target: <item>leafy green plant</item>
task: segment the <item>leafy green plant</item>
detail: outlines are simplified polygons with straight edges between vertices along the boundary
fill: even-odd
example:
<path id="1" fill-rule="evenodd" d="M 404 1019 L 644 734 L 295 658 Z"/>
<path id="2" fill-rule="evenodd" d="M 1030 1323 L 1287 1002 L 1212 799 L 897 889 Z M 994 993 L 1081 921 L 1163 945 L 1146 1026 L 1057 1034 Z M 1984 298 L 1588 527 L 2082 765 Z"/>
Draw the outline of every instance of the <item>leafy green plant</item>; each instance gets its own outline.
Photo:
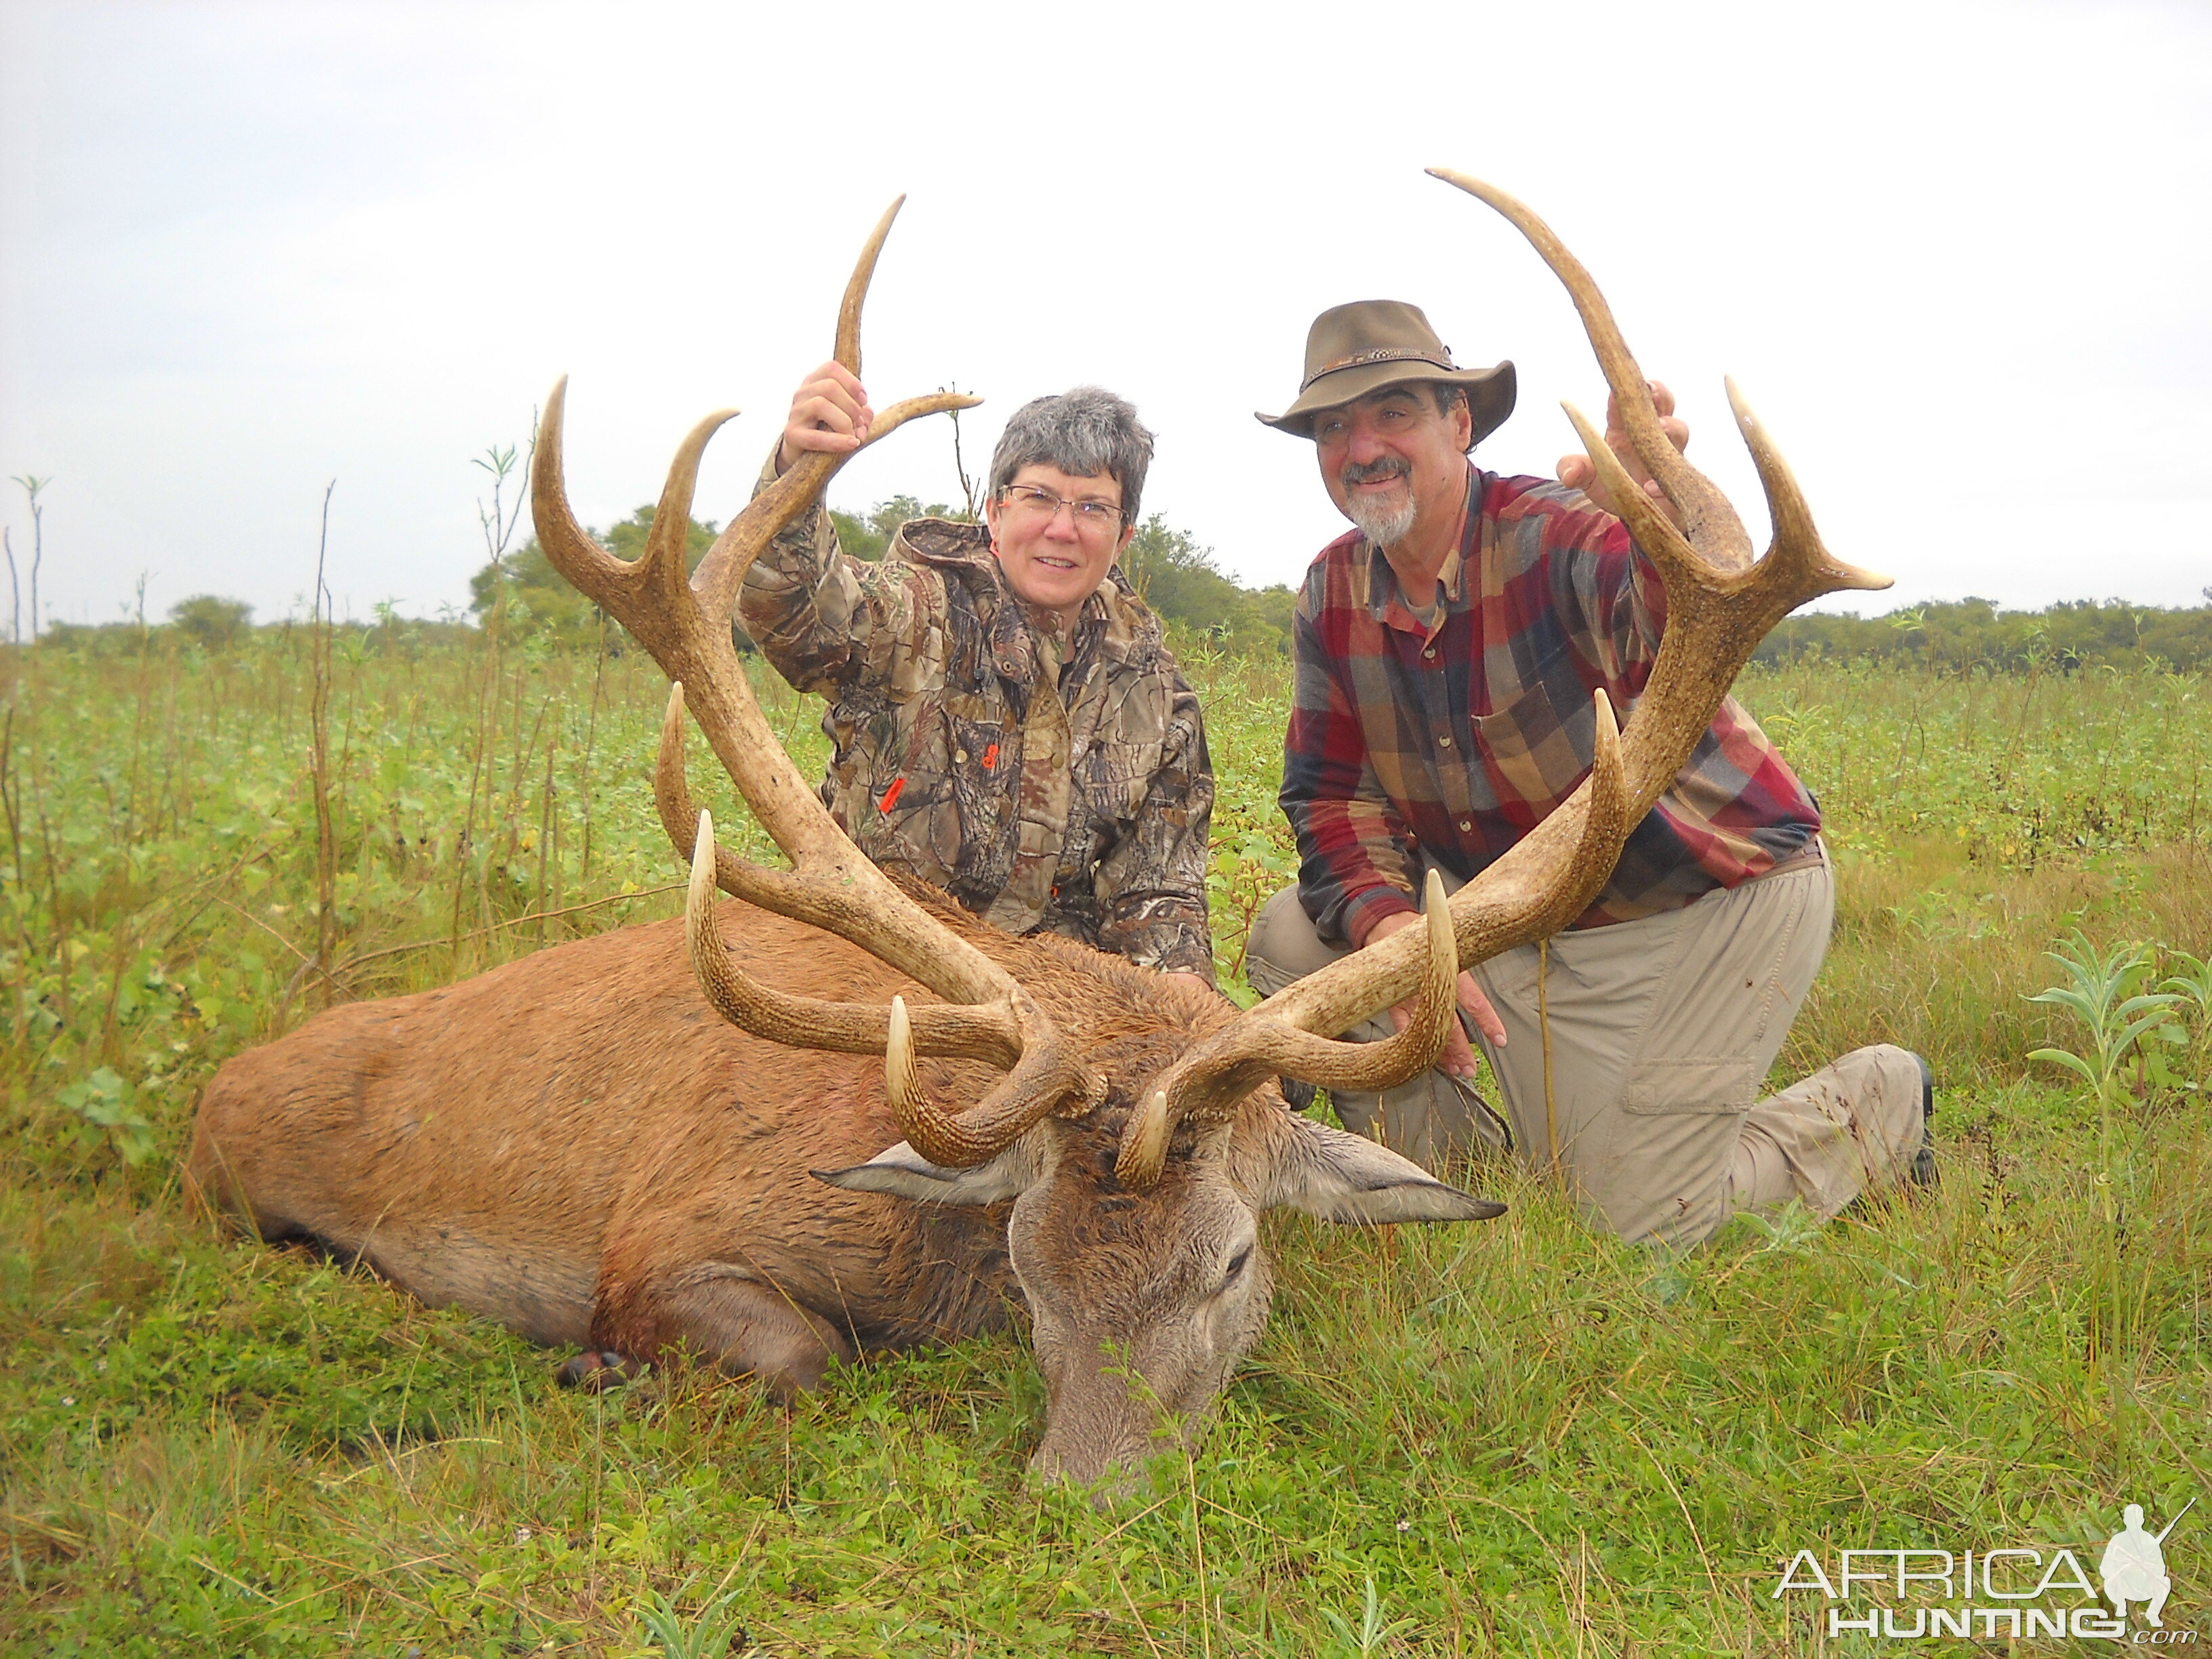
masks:
<path id="1" fill-rule="evenodd" d="M 2080 1078 L 2091 1090 L 2099 1110 L 2098 1168 L 2094 1177 L 2104 1229 L 2102 1270 L 2106 1294 L 2101 1348 L 2106 1364 L 2109 1395 L 2117 1402 L 2119 1394 L 2117 1370 L 2121 1346 L 2126 1339 L 2125 1300 L 2120 1275 L 2118 1230 L 2126 1172 L 2116 1162 L 2114 1118 L 2126 1095 L 2122 1070 L 2139 1055 L 2142 1043 L 2172 1026 L 2172 1013 L 2180 994 L 2140 989 L 2152 970 L 2153 952 L 2147 945 L 2123 944 L 2100 953 L 2078 929 L 2046 955 L 2064 969 L 2069 982 L 2048 988 L 2028 1000 L 2064 1007 L 2088 1029 L 2087 1054 L 2048 1046 L 2031 1050 L 2030 1059 L 2059 1066 Z"/>
<path id="2" fill-rule="evenodd" d="M 733 1642 L 744 1632 L 731 1608 L 738 1599 L 735 1593 L 727 1593 L 708 1602 L 686 1618 L 666 1595 L 656 1591 L 640 1616 L 665 1659 L 726 1659 Z"/>
<path id="3" fill-rule="evenodd" d="M 2179 1066 L 2168 1063 L 2171 1056 L 2160 1056 L 2154 1064 L 2153 1081 L 2180 1091 L 2202 1096 L 2207 1090 L 2207 1071 L 2212 1068 L 2212 952 L 2203 958 L 2177 949 L 2166 951 L 2163 966 L 2182 969 L 2170 973 L 2159 983 L 2160 991 L 2172 994 L 2193 1008 L 2194 1041 L 2170 1027 L 2166 1029 L 2172 1046 L 2185 1050 Z"/>
<path id="4" fill-rule="evenodd" d="M 2142 1043 L 2177 1030 L 2172 1011 L 2184 1000 L 2181 991 L 2141 989 L 2152 972 L 2154 956 L 2148 945 L 2121 944 L 2100 954 L 2078 929 L 2045 955 L 2065 970 L 2068 982 L 2051 987 L 2027 1000 L 2066 1008 L 2087 1028 L 2089 1042 L 2087 1054 L 2048 1046 L 2032 1050 L 2028 1058 L 2063 1066 L 2081 1079 L 2106 1113 L 2125 1097 L 2124 1070 L 2140 1055 Z"/>
<path id="5" fill-rule="evenodd" d="M 1393 1639 L 1418 1622 L 1408 1618 L 1386 1622 L 1383 1618 L 1375 1580 L 1370 1576 L 1363 1581 L 1363 1595 L 1359 1622 L 1356 1628 L 1332 1607 L 1321 1609 L 1322 1620 L 1350 1654 L 1364 1659 L 1382 1652 Z"/>
<path id="6" fill-rule="evenodd" d="M 153 1153 L 156 1142 L 152 1125 L 136 1109 L 134 1087 L 111 1067 L 104 1066 L 58 1091 L 58 1103 L 78 1115 L 98 1139 L 110 1139 L 126 1164 L 135 1168 Z"/>
<path id="7" fill-rule="evenodd" d="M 1249 932 L 1261 906 L 1296 879 L 1297 860 L 1283 829 L 1249 825 L 1235 834 L 1236 826 L 1228 826 L 1236 838 L 1218 836 L 1206 867 L 1209 907 L 1215 921 L 1217 961 L 1231 980 L 1243 976 Z"/>

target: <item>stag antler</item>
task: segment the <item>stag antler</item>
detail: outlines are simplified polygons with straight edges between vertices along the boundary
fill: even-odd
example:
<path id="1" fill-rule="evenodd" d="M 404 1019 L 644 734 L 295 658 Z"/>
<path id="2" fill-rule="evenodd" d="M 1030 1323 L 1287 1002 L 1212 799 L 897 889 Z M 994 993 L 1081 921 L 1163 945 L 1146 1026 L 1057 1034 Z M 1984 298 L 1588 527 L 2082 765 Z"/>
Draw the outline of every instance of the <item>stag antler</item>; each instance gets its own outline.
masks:
<path id="1" fill-rule="evenodd" d="M 758 984 L 732 960 L 715 928 L 713 889 L 841 935 L 953 1004 L 913 1010 L 912 1046 L 924 1054 L 983 1059 L 1012 1070 L 981 1104 L 955 1117 L 908 1090 L 899 1121 L 916 1150 L 936 1163 L 980 1163 L 1054 1109 L 1081 1113 L 1103 1097 L 1105 1084 L 1009 974 L 899 890 L 838 828 L 763 719 L 731 639 L 731 614 L 748 569 L 773 538 L 814 503 L 847 457 L 811 452 L 759 494 L 717 538 L 687 583 L 684 543 L 701 454 L 732 410 L 702 420 L 678 447 L 641 557 L 624 562 L 599 546 L 578 526 L 566 498 L 561 456 L 565 376 L 549 397 L 532 465 L 534 522 L 549 559 L 575 587 L 623 623 L 673 680 L 655 776 L 663 826 L 694 867 L 686 922 L 695 971 L 715 1008 L 739 1027 L 779 1042 L 848 1052 L 886 1053 L 893 1029 L 890 1009 L 793 996 Z M 694 814 L 684 778 L 682 714 L 687 705 L 738 790 L 793 866 L 788 872 L 761 867 L 714 845 L 706 814 Z M 902 197 L 885 212 L 864 247 L 841 305 L 834 356 L 857 374 L 860 316 L 868 283 Z M 918 416 L 972 406 L 977 399 L 945 392 L 896 404 L 874 417 L 870 443 Z"/>
<path id="2" fill-rule="evenodd" d="M 1730 381 L 1727 392 L 1766 492 L 1776 533 L 1765 557 L 1753 561 L 1748 537 L 1729 502 L 1666 439 L 1647 385 L 1594 281 L 1547 226 L 1520 202 L 1485 183 L 1440 168 L 1431 174 L 1483 199 L 1521 230 L 1559 277 L 1577 307 L 1633 449 L 1682 516 L 1680 530 L 1632 481 L 1598 433 L 1571 404 L 1564 406 L 1595 465 L 1615 496 L 1632 536 L 1657 569 L 1668 597 L 1662 645 L 1632 719 L 1619 740 L 1601 691 L 1598 695 L 1594 772 L 1561 806 L 1448 902 L 1460 968 L 1559 932 L 1587 908 L 1610 875 L 1626 836 L 1680 774 L 1741 668 L 1771 628 L 1796 607 L 1831 591 L 1887 588 L 1890 580 L 1838 562 L 1825 550 L 1794 478 Z M 1352 1069 L 1334 1035 L 1405 998 L 1422 972 L 1422 948 L 1409 928 L 1302 980 L 1255 1006 L 1174 1066 L 1125 1130 L 1116 1169 L 1127 1182 L 1156 1180 L 1177 1121 L 1218 1117 L 1277 1069 L 1325 1084 Z M 1356 1088 L 1392 1087 L 1435 1062 L 1434 1048 L 1424 1057 L 1401 1052 L 1402 1068 L 1371 1068 Z"/>

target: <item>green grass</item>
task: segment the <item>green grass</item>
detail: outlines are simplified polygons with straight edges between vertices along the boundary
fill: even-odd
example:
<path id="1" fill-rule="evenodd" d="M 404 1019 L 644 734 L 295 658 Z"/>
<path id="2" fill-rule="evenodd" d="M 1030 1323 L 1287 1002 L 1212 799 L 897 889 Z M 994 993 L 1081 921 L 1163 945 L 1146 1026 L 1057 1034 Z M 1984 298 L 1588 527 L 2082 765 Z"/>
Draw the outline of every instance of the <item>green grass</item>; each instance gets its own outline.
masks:
<path id="1" fill-rule="evenodd" d="M 8 1006 L 0 1281 L 13 1342 L 0 1376 L 0 1647 L 30 1654 L 911 1654 L 1797 1653 L 1820 1650 L 1813 1599 L 1767 1595 L 1797 1548 L 2103 1540 L 2130 1500 L 2166 1517 L 2207 1486 L 2212 1139 L 2199 1092 L 2212 1031 L 2193 1003 L 2121 1075 L 2107 1153 L 2095 1096 L 2029 1050 L 2088 1046 L 2066 1010 L 2025 1000 L 2063 976 L 2045 952 L 2065 935 L 2164 943 L 2136 975 L 2152 984 L 2212 942 L 2212 804 L 2199 806 L 2205 680 L 2149 674 L 1955 679 L 1837 666 L 1752 672 L 1739 689 L 1823 797 L 1843 869 L 1838 940 L 1780 1069 L 1881 1038 L 1929 1051 L 1944 1074 L 1939 1190 L 1819 1231 L 1739 1221 L 1707 1249 L 1671 1263 L 1587 1234 L 1553 1190 L 1497 1165 L 1468 1175 L 1513 1207 L 1482 1227 L 1357 1234 L 1278 1217 L 1275 1321 L 1195 1456 L 1163 1461 L 1146 1496 L 1106 1512 L 1021 1480 L 1043 1393 L 1018 1335 L 850 1370 L 787 1413 L 745 1384 L 685 1370 L 597 1399 L 553 1389 L 554 1355 L 307 1255 L 226 1243 L 179 1200 L 174 1176 L 197 1091 L 221 1060 L 301 1018 L 316 1000 L 316 832 L 306 766 L 310 689 L 302 640 L 265 630 L 233 657 L 21 655 L 9 665 L 0 960 Z M 370 635 L 339 642 L 331 700 L 337 929 L 344 994 L 430 986 L 588 929 L 673 913 L 676 876 L 644 782 L 665 687 L 639 656 L 438 647 Z M 1273 799 L 1285 694 L 1279 661 L 1197 659 L 1221 785 L 1214 901 L 1224 969 L 1237 969 L 1244 921 L 1291 867 Z M 2169 1541 L 2173 1625 L 2202 1626 L 2212 1562 L 2191 1521 Z M 763 697 L 805 768 L 821 763 L 815 707 L 769 686 Z"/>

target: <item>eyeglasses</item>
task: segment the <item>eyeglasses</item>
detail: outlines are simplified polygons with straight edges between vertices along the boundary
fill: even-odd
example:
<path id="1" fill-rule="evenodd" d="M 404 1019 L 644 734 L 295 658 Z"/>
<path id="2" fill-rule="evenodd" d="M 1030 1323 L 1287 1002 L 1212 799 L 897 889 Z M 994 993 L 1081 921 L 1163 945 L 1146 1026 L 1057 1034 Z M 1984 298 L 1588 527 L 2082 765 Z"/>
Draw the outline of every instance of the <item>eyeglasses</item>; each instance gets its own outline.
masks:
<path id="1" fill-rule="evenodd" d="M 1072 523 L 1082 532 L 1103 532 L 1120 526 L 1122 509 L 1115 503 L 1095 500 L 1066 500 L 1049 490 L 1033 486 L 1017 484 L 1006 487 L 1000 498 L 1009 511 L 1020 518 L 1035 523 L 1049 523 L 1064 507 L 1069 511 Z"/>

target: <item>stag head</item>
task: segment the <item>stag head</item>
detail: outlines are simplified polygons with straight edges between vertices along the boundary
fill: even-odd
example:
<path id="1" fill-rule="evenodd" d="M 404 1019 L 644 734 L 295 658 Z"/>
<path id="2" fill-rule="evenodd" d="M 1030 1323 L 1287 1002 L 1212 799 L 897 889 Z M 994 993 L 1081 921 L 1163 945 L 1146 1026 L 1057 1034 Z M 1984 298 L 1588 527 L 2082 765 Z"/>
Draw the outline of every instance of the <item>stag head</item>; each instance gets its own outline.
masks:
<path id="1" fill-rule="evenodd" d="M 1431 876 L 1425 929 L 1409 929 L 1243 1012 L 1192 988 L 1058 939 L 1012 939 L 877 869 L 838 829 L 763 718 L 730 641 L 729 618 L 747 569 L 772 538 L 817 500 L 845 457 L 806 455 L 732 522 L 687 583 L 683 544 L 701 453 L 728 412 L 702 421 L 678 448 L 643 556 L 625 564 L 578 528 L 562 486 L 562 386 L 549 398 L 532 471 L 536 525 L 551 562 L 643 643 L 673 680 L 656 773 L 656 801 L 671 841 L 693 861 L 686 927 L 697 982 L 721 1016 L 755 1035 L 798 1047 L 884 1057 L 880 1081 L 852 1109 L 887 1111 L 904 1138 L 860 1164 L 818 1173 L 831 1186 L 917 1204 L 1010 1205 L 1007 1250 L 1030 1308 L 1049 1412 L 1035 1468 L 1085 1484 L 1139 1464 L 1163 1437 L 1194 1439 L 1237 1364 L 1264 1329 L 1271 1283 L 1257 1217 L 1276 1206 L 1351 1224 L 1486 1218 L 1503 1207 L 1449 1187 L 1387 1149 L 1289 1113 L 1273 1079 L 1285 1073 L 1334 1088 L 1386 1090 L 1432 1066 L 1443 1044 L 1459 968 L 1564 927 L 1604 883 L 1633 823 L 1678 773 L 1738 669 L 1773 621 L 1817 593 L 1875 582 L 1826 558 L 1781 463 L 1737 405 L 1776 511 L 1776 547 L 1755 566 L 1729 504 L 1666 443 L 1638 372 L 1589 278 L 1525 208 L 1487 187 L 1452 177 L 1510 218 L 1552 262 L 1579 308 L 1643 456 L 1691 525 L 1687 540 L 1630 489 L 1631 527 L 1658 564 L 1669 592 L 1669 634 L 1626 740 L 1599 693 L 1595 767 L 1567 805 L 1448 902 Z M 831 1002 L 759 982 L 723 944 L 717 891 L 847 939 L 889 969 L 887 999 Z M 686 708 L 791 869 L 759 866 L 720 847 L 687 789 L 683 750 Z M 841 309 L 835 355 L 858 373 L 860 309 L 896 203 L 865 246 Z M 1416 994 L 1417 1018 L 1383 1043 L 1346 1043 L 1338 1033 Z M 871 442 L 914 417 L 973 403 L 942 392 L 892 405 L 874 421 Z M 1600 468 L 1613 458 L 1570 410 Z"/>

